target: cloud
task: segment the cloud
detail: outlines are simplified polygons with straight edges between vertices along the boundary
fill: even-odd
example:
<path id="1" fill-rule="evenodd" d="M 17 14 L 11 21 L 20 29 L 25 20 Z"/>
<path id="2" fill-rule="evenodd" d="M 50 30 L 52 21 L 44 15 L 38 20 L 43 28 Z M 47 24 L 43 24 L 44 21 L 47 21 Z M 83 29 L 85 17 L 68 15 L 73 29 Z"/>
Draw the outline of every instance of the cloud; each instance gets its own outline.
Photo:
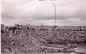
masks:
<path id="1" fill-rule="evenodd" d="M 6 0 L 2 0 L 1 3 L 2 3 L 1 8 L 2 10 L 1 11 L 2 23 L 9 25 L 13 25 L 16 23 L 14 22 L 19 23 L 19 20 L 22 21 L 23 24 L 31 24 L 29 23 L 34 24 L 43 24 L 47 25 L 50 24 L 50 25 L 54 24 L 55 12 L 54 12 L 55 10 L 53 6 L 52 2 L 51 2 L 48 0 L 45 2 L 40 2 L 37 0 L 8 0 L 10 1 Z M 64 24 L 71 25 L 75 25 L 73 24 L 77 25 L 81 25 L 84 24 L 82 25 L 86 24 L 86 3 L 85 4 L 86 0 L 56 0 L 55 5 L 56 3 L 56 12 L 57 16 L 56 14 L 57 20 L 57 25 L 66 25 Z M 11 22 L 13 23 L 10 23 Z"/>

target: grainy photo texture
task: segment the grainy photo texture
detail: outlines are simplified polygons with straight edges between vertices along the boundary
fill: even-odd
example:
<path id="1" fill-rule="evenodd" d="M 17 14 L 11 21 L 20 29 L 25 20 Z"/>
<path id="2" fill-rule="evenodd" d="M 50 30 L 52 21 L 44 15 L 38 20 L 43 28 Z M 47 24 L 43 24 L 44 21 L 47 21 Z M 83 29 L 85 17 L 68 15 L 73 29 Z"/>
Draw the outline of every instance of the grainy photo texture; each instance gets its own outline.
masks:
<path id="1" fill-rule="evenodd" d="M 1 54 L 86 54 L 86 0 L 2 0 L 1 3 Z"/>

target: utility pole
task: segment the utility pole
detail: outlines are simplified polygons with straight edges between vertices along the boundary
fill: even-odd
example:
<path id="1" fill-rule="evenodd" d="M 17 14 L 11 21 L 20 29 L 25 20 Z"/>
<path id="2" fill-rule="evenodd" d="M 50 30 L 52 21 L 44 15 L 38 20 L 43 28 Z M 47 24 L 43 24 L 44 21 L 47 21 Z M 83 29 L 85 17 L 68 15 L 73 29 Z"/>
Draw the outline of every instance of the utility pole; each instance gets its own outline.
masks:
<path id="1" fill-rule="evenodd" d="M 21 25 L 21 18 L 19 18 L 19 25 Z"/>
<path id="2" fill-rule="evenodd" d="M 54 2 L 53 1 L 54 11 L 55 16 L 54 14 L 55 18 L 55 24 L 54 24 L 56 27 L 56 6 Z"/>
<path id="3" fill-rule="evenodd" d="M 19 19 L 19 25 L 21 25 L 21 16 Z"/>
<path id="4" fill-rule="evenodd" d="M 57 0 L 50 0 L 52 3 L 54 8 L 54 12 L 55 16 L 54 14 L 54 19 L 55 21 L 54 26 L 56 26 L 56 6 L 55 1 Z M 47 3 L 47 0 L 38 0 L 41 1 L 46 1 Z"/>

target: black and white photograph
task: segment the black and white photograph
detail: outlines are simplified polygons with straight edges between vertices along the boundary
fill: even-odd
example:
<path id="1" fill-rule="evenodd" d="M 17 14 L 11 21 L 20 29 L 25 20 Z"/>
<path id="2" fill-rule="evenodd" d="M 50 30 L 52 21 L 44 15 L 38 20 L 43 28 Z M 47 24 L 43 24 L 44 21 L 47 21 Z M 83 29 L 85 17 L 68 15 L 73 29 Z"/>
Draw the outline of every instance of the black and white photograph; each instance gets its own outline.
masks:
<path id="1" fill-rule="evenodd" d="M 0 26 L 1 30 L 1 54 L 86 54 L 86 0 L 1 0 L 1 28 Z"/>

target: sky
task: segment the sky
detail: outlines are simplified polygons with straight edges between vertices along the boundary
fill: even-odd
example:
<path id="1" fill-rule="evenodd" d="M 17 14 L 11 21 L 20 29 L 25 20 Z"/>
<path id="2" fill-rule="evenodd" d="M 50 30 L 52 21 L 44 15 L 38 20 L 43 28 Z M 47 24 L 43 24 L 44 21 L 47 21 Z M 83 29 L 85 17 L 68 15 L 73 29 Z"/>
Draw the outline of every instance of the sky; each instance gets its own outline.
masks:
<path id="1" fill-rule="evenodd" d="M 20 24 L 25 24 L 40 25 L 55 25 L 55 19 L 54 21 L 55 17 L 55 10 L 53 4 L 54 3 L 55 3 L 56 9 L 56 25 L 61 26 L 85 26 L 86 24 L 86 0 L 58 0 L 52 1 L 48 0 L 44 1 L 34 0 L 2 0 L 1 3 L 1 23 L 7 25 L 11 26 L 17 24 L 22 23 Z"/>

